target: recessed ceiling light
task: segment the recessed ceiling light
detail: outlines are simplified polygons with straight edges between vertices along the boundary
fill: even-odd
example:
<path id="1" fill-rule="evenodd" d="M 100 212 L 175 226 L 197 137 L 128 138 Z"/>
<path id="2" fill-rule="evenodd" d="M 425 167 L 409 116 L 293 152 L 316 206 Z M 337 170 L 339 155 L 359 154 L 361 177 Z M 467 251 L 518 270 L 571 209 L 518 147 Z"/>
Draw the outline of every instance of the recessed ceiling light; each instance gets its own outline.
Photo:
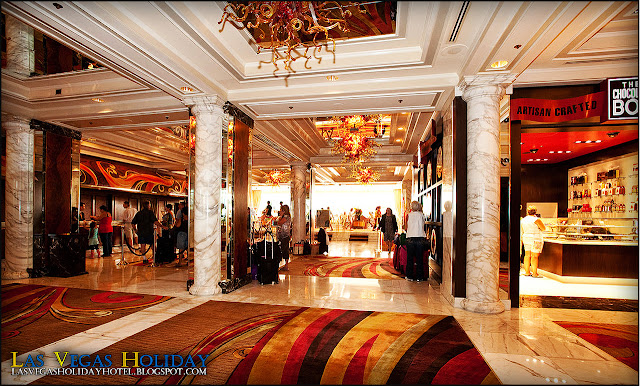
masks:
<path id="1" fill-rule="evenodd" d="M 582 141 L 578 140 L 574 142 L 577 143 L 575 144 L 582 143 Z"/>
<path id="2" fill-rule="evenodd" d="M 507 66 L 509 62 L 505 60 L 498 60 L 500 61 L 493 62 L 491 65 L 491 67 L 495 69 L 502 68 L 503 68 Z"/>
<path id="3" fill-rule="evenodd" d="M 180 88 L 181 91 L 186 92 L 191 92 L 195 91 L 193 89 L 189 87 L 184 86 Z"/>
<path id="4" fill-rule="evenodd" d="M 402 142 L 402 139 L 396 139 L 396 142 Z"/>
<path id="5" fill-rule="evenodd" d="M 572 151 L 568 150 L 564 153 L 572 153 L 570 152 Z"/>
<path id="6" fill-rule="evenodd" d="M 561 154 L 562 153 L 564 152 L 562 151 L 557 151 L 557 153 Z"/>
<path id="7" fill-rule="evenodd" d="M 544 159 L 543 160 L 543 161 L 547 161 L 550 160 L 546 158 Z"/>
<path id="8" fill-rule="evenodd" d="M 549 153 L 553 154 L 555 152 L 553 151 L 549 151 Z"/>
<path id="9" fill-rule="evenodd" d="M 95 102 L 101 103 L 105 101 L 99 98 L 92 98 L 91 100 Z"/>
<path id="10" fill-rule="evenodd" d="M 533 161 L 533 159 L 528 159 L 527 162 L 529 162 Z"/>
<path id="11" fill-rule="evenodd" d="M 601 140 L 596 140 L 595 143 L 600 143 L 603 141 Z"/>
<path id="12" fill-rule="evenodd" d="M 588 140 L 584 141 L 584 143 L 592 143 L 592 141 L 591 140 Z"/>
<path id="13" fill-rule="evenodd" d="M 540 161 L 542 159 L 537 159 L 534 161 Z"/>
<path id="14" fill-rule="evenodd" d="M 523 142 L 520 142 L 520 145 L 523 145 Z"/>
<path id="15" fill-rule="evenodd" d="M 402 127 L 398 127 L 397 130 L 404 130 L 404 128 Z"/>
<path id="16" fill-rule="evenodd" d="M 327 80 L 332 81 L 337 81 L 339 79 L 338 76 L 332 75 L 326 76 Z"/>

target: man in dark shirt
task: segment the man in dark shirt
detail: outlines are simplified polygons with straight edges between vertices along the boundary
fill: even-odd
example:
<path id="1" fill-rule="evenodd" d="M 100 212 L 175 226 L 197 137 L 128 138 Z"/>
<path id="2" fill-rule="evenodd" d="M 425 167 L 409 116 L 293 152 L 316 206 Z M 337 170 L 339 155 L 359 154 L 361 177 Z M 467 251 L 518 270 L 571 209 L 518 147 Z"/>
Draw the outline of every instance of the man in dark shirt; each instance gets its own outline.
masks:
<path id="1" fill-rule="evenodd" d="M 266 216 L 267 216 L 271 217 L 272 215 L 272 206 L 270 205 L 270 201 L 267 201 L 266 212 Z"/>
<path id="2" fill-rule="evenodd" d="M 145 254 L 147 251 L 147 246 L 150 245 L 155 252 L 154 233 L 154 226 L 157 226 L 163 229 L 168 229 L 158 221 L 156 214 L 150 209 L 151 206 L 150 201 L 146 200 L 143 203 L 143 209 L 136 213 L 131 222 L 134 232 L 136 232 L 138 236 L 138 240 L 141 249 L 141 253 Z"/>

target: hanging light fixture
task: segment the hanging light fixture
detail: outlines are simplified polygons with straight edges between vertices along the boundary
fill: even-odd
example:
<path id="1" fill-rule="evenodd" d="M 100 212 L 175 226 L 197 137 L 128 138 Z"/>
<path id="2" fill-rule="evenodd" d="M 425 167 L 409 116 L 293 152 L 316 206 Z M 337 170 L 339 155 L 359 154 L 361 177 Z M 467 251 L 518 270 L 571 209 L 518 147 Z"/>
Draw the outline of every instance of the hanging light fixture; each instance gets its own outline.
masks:
<path id="1" fill-rule="evenodd" d="M 233 141 L 234 136 L 233 131 L 234 133 L 234 121 L 230 120 L 228 124 L 228 135 L 227 139 L 228 147 L 228 162 L 231 164 L 233 160 L 233 145 L 234 139 Z"/>
<path id="2" fill-rule="evenodd" d="M 355 133 L 351 133 L 340 139 L 335 141 L 334 145 L 331 151 L 335 155 L 342 155 L 342 162 L 352 164 L 361 163 L 375 155 L 378 152 L 373 148 L 381 146 L 371 138 L 356 132 Z"/>
<path id="3" fill-rule="evenodd" d="M 337 29 L 343 32 L 349 32 L 349 24 L 348 19 L 352 17 L 352 13 L 349 9 L 357 9 L 361 14 L 368 11 L 357 2 L 317 1 L 248 1 L 240 2 L 234 1 L 228 3 L 224 8 L 222 17 L 218 24 L 222 24 L 220 31 L 224 29 L 227 20 L 231 20 L 232 25 L 239 29 L 245 28 L 253 32 L 252 36 L 256 37 L 256 32 L 261 41 L 257 43 L 259 54 L 262 49 L 271 50 L 272 56 L 270 61 L 275 67 L 274 73 L 279 70 L 278 62 L 283 61 L 285 70 L 289 72 L 296 72 L 290 67 L 294 61 L 301 58 L 305 58 L 305 68 L 309 69 L 308 62 L 312 57 L 321 62 L 321 57 L 317 56 L 324 46 L 325 51 L 335 55 L 335 40 L 329 36 L 329 30 Z"/>
<path id="4" fill-rule="evenodd" d="M 266 183 L 270 185 L 277 186 L 281 183 L 288 182 L 289 178 L 289 174 L 287 171 L 279 170 L 272 170 L 268 172 L 267 172 L 265 176 L 266 180 Z"/>
<path id="5" fill-rule="evenodd" d="M 372 169 L 368 167 L 357 167 L 352 170 L 351 177 L 357 179 L 355 180 L 361 184 L 371 184 L 376 181 L 380 179 L 380 174 Z"/>

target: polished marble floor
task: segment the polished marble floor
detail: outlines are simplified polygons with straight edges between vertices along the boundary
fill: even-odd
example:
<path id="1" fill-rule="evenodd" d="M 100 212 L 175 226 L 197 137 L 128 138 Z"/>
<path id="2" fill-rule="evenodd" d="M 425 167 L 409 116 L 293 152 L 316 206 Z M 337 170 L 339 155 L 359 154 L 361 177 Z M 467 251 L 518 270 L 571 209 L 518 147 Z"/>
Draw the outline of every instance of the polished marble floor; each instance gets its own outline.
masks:
<path id="1" fill-rule="evenodd" d="M 503 384 L 638 384 L 638 373 L 595 346 L 557 325 L 554 321 L 613 323 L 638 326 L 638 312 L 633 312 L 546 308 L 514 308 L 497 315 L 483 315 L 452 307 L 441 294 L 440 286 L 432 280 L 425 282 L 411 282 L 403 280 L 381 280 L 358 278 L 333 278 L 280 275 L 280 284 L 262 286 L 255 281 L 231 293 L 212 296 L 194 297 L 186 291 L 186 282 L 191 267 L 176 267 L 172 264 L 156 267 L 131 264 L 122 266 L 115 263 L 120 258 L 119 251 L 114 251 L 113 257 L 87 260 L 87 274 L 69 278 L 48 277 L 19 280 L 4 280 L 3 284 L 16 282 L 174 296 L 175 300 L 155 306 L 75 336 L 53 345 L 72 342 L 79 350 L 91 353 L 208 300 L 397 312 L 453 315 L 463 328 Z M 330 255 L 387 257 L 386 252 L 376 253 L 376 243 L 358 242 L 336 242 L 330 244 Z M 5 370 L 10 363 L 2 363 L 3 383 L 26 384 L 34 379 L 8 379 Z M 99 342 L 93 338 L 97 333 L 100 337 Z"/>

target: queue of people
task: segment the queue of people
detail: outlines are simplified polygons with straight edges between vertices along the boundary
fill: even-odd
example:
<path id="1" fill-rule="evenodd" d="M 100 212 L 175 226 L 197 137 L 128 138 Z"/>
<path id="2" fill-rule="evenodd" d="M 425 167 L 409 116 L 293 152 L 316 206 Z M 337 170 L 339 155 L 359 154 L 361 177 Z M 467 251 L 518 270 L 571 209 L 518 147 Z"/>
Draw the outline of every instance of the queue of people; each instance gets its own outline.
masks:
<path id="1" fill-rule="evenodd" d="M 188 252 L 188 210 L 184 201 L 177 204 L 177 214 L 173 213 L 173 204 L 167 204 L 160 221 L 151 207 L 149 199 L 142 202 L 143 207 L 139 212 L 131 207 L 128 201 L 123 202 L 124 209 L 122 218 L 123 234 L 123 246 L 125 242 L 132 250 L 139 250 L 141 256 L 145 256 L 144 261 L 148 261 L 146 254 L 149 249 L 156 253 L 155 234 L 156 228 L 162 229 L 162 238 L 171 240 L 168 248 L 178 249 L 178 266 L 182 265 L 183 260 L 187 258 Z M 106 205 L 100 205 L 97 215 L 88 216 L 92 220 L 88 225 L 88 247 L 90 258 L 110 257 L 112 253 L 113 228 L 112 221 L 112 215 Z M 72 230 L 78 232 L 80 225 L 84 225 L 84 215 L 85 203 L 80 203 L 80 212 L 74 207 L 72 211 Z M 102 244 L 102 254 L 98 247 Z"/>

